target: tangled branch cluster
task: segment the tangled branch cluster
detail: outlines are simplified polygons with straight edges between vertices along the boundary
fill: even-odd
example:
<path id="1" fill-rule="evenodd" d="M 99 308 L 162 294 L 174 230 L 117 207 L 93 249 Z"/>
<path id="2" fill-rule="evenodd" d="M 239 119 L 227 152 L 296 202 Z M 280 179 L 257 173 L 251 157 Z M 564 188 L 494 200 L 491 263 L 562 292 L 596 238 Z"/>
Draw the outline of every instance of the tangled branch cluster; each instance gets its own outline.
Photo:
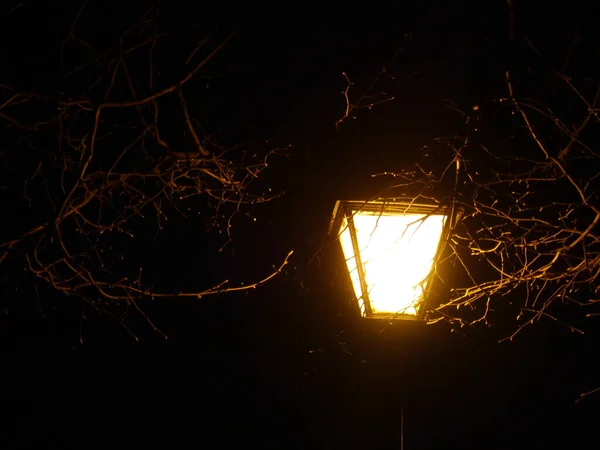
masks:
<path id="1" fill-rule="evenodd" d="M 192 293 L 156 292 L 141 278 L 141 271 L 131 274 L 114 262 L 132 246 L 123 237 L 133 239 L 136 229 L 154 225 L 161 229 L 169 214 L 195 214 L 202 212 L 228 236 L 232 216 L 244 206 L 272 200 L 276 196 L 255 190 L 253 185 L 277 151 L 273 150 L 260 155 L 249 154 L 241 148 L 221 146 L 202 126 L 198 117 L 204 112 L 199 93 L 206 86 L 206 68 L 234 35 L 218 37 L 193 26 L 161 30 L 158 6 L 148 9 L 132 25 L 124 26 L 113 46 L 108 37 L 102 48 L 86 40 L 85 14 L 94 15 L 84 4 L 79 10 L 71 27 L 60 47 L 60 60 L 46 65 L 48 77 L 57 76 L 46 84 L 46 90 L 11 82 L 0 86 L 0 123 L 4 142 L 1 153 L 3 221 L 0 234 L 0 263 L 5 279 L 10 278 L 10 268 L 20 268 L 61 293 L 80 297 L 89 302 L 116 300 L 131 302 L 146 296 L 177 295 L 200 296 L 239 289 L 224 282 Z M 280 271 L 286 261 L 263 280 L 249 287 L 256 286 Z"/>
<path id="2" fill-rule="evenodd" d="M 484 320 L 492 298 L 516 293 L 523 300 L 519 316 L 526 319 L 525 325 L 543 317 L 556 318 L 552 308 L 556 302 L 571 302 L 585 307 L 600 302 L 600 236 L 597 231 L 600 218 L 599 185 L 599 155 L 588 140 L 600 123 L 597 112 L 600 88 L 596 87 L 591 99 L 587 99 L 565 75 L 555 74 L 563 82 L 562 93 L 580 102 L 568 117 L 548 104 L 544 106 L 532 100 L 516 98 L 508 71 L 506 77 L 508 97 L 502 99 L 521 123 L 523 138 L 519 140 L 513 154 L 494 153 L 495 164 L 485 163 L 487 170 L 478 171 L 460 155 L 465 169 L 466 183 L 470 188 L 469 196 L 458 201 L 468 213 L 450 244 L 456 258 L 467 272 L 472 285 L 454 290 L 454 298 L 442 305 L 439 310 L 485 302 L 485 312 L 478 320 Z M 478 259 L 487 269 L 485 276 L 470 273 L 465 256 Z"/>

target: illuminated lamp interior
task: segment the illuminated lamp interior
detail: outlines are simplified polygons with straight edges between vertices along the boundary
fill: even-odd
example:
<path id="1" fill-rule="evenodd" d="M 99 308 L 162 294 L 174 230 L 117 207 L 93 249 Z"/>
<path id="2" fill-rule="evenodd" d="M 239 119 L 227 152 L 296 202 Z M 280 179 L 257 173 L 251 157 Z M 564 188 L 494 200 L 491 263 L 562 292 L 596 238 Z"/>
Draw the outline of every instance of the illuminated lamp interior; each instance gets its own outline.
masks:
<path id="1" fill-rule="evenodd" d="M 389 212 L 381 211 L 353 211 L 342 220 L 340 231 L 340 241 L 362 316 L 388 315 L 417 316 L 421 305 L 428 276 L 431 272 L 444 227 L 446 216 L 441 214 Z M 363 282 L 357 266 L 356 247 L 359 252 L 359 259 L 362 264 Z M 353 232 L 356 240 L 353 244 Z"/>

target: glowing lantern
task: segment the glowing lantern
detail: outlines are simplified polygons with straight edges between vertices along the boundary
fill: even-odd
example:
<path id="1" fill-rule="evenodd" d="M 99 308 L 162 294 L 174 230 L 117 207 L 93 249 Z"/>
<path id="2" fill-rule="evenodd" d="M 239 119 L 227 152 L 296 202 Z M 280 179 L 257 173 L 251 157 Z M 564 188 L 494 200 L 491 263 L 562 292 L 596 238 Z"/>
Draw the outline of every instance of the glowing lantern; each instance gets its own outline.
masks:
<path id="1" fill-rule="evenodd" d="M 362 317 L 375 318 L 418 319 L 424 311 L 423 305 L 427 290 L 430 286 L 434 265 L 449 227 L 450 211 L 439 206 L 385 201 L 364 202 L 360 201 L 338 201 L 334 209 L 331 233 L 336 229 Z"/>

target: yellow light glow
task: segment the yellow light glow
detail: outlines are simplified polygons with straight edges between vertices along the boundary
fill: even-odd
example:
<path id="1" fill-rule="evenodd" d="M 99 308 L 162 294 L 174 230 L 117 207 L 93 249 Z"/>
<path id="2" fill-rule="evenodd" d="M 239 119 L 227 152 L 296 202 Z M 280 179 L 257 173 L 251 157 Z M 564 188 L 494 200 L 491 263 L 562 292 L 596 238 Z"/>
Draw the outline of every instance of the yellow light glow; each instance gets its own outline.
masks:
<path id="1" fill-rule="evenodd" d="M 445 215 L 407 214 L 392 214 L 377 212 L 360 212 L 354 214 L 352 218 L 356 232 L 357 241 L 364 273 L 369 302 L 373 313 L 402 314 L 416 316 L 423 293 L 424 281 L 430 273 L 442 234 L 445 219 Z M 366 314 L 362 292 L 361 283 L 347 220 L 344 220 L 341 227 L 340 240 L 354 288 L 363 316 Z"/>
<path id="2" fill-rule="evenodd" d="M 343 251 L 352 283 L 359 305 L 360 311 L 363 316 L 366 314 L 359 273 L 357 269 L 357 264 L 353 247 L 352 240 L 348 225 L 348 221 L 345 217 L 342 222 L 340 240 Z"/>

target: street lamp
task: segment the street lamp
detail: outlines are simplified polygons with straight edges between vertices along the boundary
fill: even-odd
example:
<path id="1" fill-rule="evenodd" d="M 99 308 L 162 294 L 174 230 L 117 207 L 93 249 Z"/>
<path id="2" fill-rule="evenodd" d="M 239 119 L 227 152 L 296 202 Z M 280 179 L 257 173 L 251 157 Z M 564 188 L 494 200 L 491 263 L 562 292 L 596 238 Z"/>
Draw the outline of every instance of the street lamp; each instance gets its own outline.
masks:
<path id="1" fill-rule="evenodd" d="M 429 289 L 436 262 L 449 233 L 453 214 L 450 207 L 383 200 L 373 201 L 338 201 L 335 206 L 329 233 L 337 232 L 360 313 L 364 318 L 399 319 L 420 319 L 425 311 L 424 304 Z"/>

